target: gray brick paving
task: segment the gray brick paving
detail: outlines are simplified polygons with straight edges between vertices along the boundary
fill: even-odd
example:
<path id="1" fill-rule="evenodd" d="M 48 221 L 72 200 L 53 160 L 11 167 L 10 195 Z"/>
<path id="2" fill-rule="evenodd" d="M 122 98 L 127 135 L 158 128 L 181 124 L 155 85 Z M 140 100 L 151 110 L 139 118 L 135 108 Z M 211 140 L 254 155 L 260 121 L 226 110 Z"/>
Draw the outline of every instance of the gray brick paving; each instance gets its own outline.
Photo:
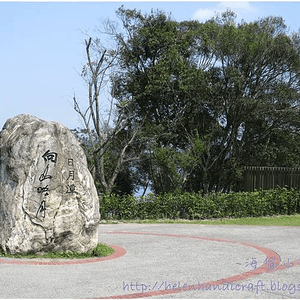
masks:
<path id="1" fill-rule="evenodd" d="M 234 276 L 249 271 L 264 264 L 266 256 L 260 251 L 251 247 L 238 244 L 189 238 L 175 237 L 171 235 L 197 236 L 214 239 L 223 239 L 256 245 L 272 250 L 280 256 L 281 264 L 287 264 L 300 259 L 300 227 L 221 226 L 214 226 L 191 224 L 100 224 L 99 241 L 124 247 L 127 252 L 124 256 L 111 260 L 88 264 L 56 266 L 41 266 L 0 264 L 0 298 L 5 298 L 72 299 L 92 298 L 125 295 L 132 295 L 143 292 L 143 297 L 154 291 L 170 290 L 179 286 L 197 284 Z M 238 299 L 242 298 L 265 299 L 300 299 L 300 264 L 271 273 L 265 273 L 215 289 L 201 290 L 196 289 L 179 293 L 175 293 L 149 297 L 152 298 L 171 298 Z M 122 234 L 117 232 L 143 233 L 141 234 Z"/>

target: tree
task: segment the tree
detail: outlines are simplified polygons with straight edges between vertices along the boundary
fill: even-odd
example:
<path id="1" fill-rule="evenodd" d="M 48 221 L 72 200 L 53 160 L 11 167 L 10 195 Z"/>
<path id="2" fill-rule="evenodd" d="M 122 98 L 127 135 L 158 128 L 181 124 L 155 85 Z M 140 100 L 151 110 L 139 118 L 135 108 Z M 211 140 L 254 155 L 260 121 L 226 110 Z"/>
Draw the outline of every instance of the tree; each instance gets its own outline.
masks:
<path id="1" fill-rule="evenodd" d="M 299 127 L 299 71 L 300 64 L 299 53 L 291 36 L 287 35 L 286 26 L 281 18 L 270 17 L 252 23 L 227 26 L 221 22 L 222 34 L 220 38 L 220 45 L 226 45 L 219 48 L 217 52 L 220 58 L 220 63 L 218 80 L 220 100 L 223 101 L 222 117 L 224 121 L 224 127 L 231 144 L 230 156 L 239 161 L 239 165 L 245 160 L 258 165 L 272 164 L 276 163 L 274 158 L 270 157 L 269 161 L 257 159 L 259 156 L 271 150 L 279 154 L 282 150 L 280 139 L 285 134 L 287 140 L 292 140 L 297 134 Z M 233 41 L 227 45 L 228 40 Z"/>
<path id="2" fill-rule="evenodd" d="M 176 148 L 178 144 L 181 144 L 175 156 L 186 155 L 179 150 L 186 144 L 186 138 L 182 139 L 182 128 L 178 128 L 182 121 L 182 114 L 186 117 L 187 110 L 185 110 L 187 101 L 182 99 L 191 86 L 195 90 L 195 79 L 202 75 L 195 68 L 193 75 L 187 61 L 183 60 L 178 50 L 179 45 L 181 52 L 188 52 L 187 47 L 179 43 L 174 45 L 174 39 L 182 39 L 176 30 L 177 23 L 172 21 L 162 13 L 158 12 L 145 17 L 136 11 L 125 10 L 121 7 L 118 12 L 125 30 L 126 35 L 117 35 L 122 63 L 122 68 L 114 82 L 116 93 L 120 103 L 133 107 L 135 124 L 143 119 L 143 134 L 146 142 L 143 153 L 149 158 L 143 164 L 148 178 L 147 183 L 152 181 L 152 187 L 157 190 L 154 185 L 163 187 L 169 190 L 178 183 L 176 171 L 171 173 L 169 167 L 163 168 L 165 172 L 158 176 L 162 171 L 162 166 L 154 171 L 154 166 L 158 166 L 160 162 L 156 161 L 158 153 L 155 149 L 162 147 Z M 181 79 L 186 82 L 183 90 L 178 90 L 178 83 Z M 182 174 L 186 174 L 182 167 L 173 165 L 173 169 L 181 169 Z M 167 184 L 168 178 L 173 184 Z M 176 145 L 174 141 L 174 135 L 177 139 Z M 187 179 L 180 180 L 183 184 Z"/>
<path id="3" fill-rule="evenodd" d="M 282 143 L 287 141 L 292 145 L 299 140 L 299 73 L 300 67 L 299 38 L 297 34 L 289 35 L 282 18 L 270 17 L 250 23 L 235 24 L 235 14 L 229 11 L 204 23 L 194 21 L 176 22 L 160 11 L 145 15 L 135 10 L 127 10 L 122 7 L 117 12 L 122 22 L 125 34 L 116 35 L 120 51 L 121 70 L 114 78 L 114 85 L 118 101 L 127 107 L 134 117 L 135 126 L 142 120 L 144 135 L 148 140 L 144 150 L 151 164 L 145 169 L 157 192 L 171 189 L 181 184 L 182 189 L 210 191 L 237 189 L 235 183 L 240 176 L 242 167 L 249 164 L 280 164 L 279 160 L 272 157 L 266 159 L 271 150 L 278 159 L 287 151 L 293 156 L 293 163 L 300 163 L 300 155 L 293 155 Z M 201 151 L 195 152 L 196 142 L 201 144 Z M 183 162 L 188 154 L 190 163 L 187 167 Z"/>
<path id="4" fill-rule="evenodd" d="M 81 140 L 88 158 L 98 191 L 104 193 L 109 193 L 113 191 L 119 193 L 129 193 L 133 192 L 133 186 L 132 182 L 128 181 L 126 186 L 121 184 L 121 179 L 130 174 L 130 162 L 136 159 L 128 151 L 135 141 L 139 130 L 138 126 L 133 130 L 128 130 L 130 123 L 130 113 L 126 107 L 119 106 L 117 113 L 113 101 L 113 89 L 112 91 L 110 107 L 107 113 L 105 113 L 100 93 L 107 84 L 116 64 L 117 58 L 117 50 L 108 50 L 101 46 L 99 39 L 93 40 L 90 38 L 85 41 L 87 62 L 84 66 L 81 75 L 87 84 L 88 90 L 88 103 L 85 109 L 80 108 L 77 98 L 73 97 L 75 111 L 79 114 L 85 127 L 77 132 L 77 134 Z"/>

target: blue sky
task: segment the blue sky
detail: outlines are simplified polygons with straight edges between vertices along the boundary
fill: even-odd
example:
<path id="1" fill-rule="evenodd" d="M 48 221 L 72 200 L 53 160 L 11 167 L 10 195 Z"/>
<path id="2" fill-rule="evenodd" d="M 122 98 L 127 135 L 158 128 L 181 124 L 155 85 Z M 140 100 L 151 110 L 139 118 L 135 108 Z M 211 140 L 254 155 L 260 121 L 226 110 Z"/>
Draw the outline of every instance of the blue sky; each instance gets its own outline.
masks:
<path id="1" fill-rule="evenodd" d="M 98 36 L 96 30 L 101 25 L 101 20 L 108 18 L 116 20 L 115 10 L 123 4 L 127 8 L 135 8 L 145 12 L 150 12 L 152 8 L 170 12 L 176 21 L 197 19 L 203 22 L 213 16 L 215 12 L 222 12 L 229 8 L 236 12 L 239 20 L 243 19 L 247 22 L 266 16 L 282 16 L 292 31 L 297 31 L 300 27 L 300 2 L 158 2 L 0 2 L 0 35 L 1 39 L 0 56 L 0 131 L 7 119 L 22 113 L 28 113 L 43 119 L 57 121 L 69 127 L 70 129 L 81 126 L 79 119 L 72 106 L 72 99 L 74 92 L 82 105 L 86 104 L 87 91 L 83 81 L 78 74 L 85 62 L 84 47 L 85 31 L 94 37 Z"/>

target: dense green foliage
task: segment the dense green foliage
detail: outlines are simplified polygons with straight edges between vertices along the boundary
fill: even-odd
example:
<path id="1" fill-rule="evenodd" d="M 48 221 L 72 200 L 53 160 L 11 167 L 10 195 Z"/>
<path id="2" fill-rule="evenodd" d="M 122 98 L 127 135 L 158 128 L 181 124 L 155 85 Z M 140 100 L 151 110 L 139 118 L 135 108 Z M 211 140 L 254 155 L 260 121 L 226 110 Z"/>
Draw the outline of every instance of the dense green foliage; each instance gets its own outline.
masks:
<path id="1" fill-rule="evenodd" d="M 120 50 L 121 72 L 114 77 L 116 97 L 134 113 L 136 123 L 143 119 L 144 134 L 148 140 L 144 148 L 145 154 L 142 171 L 146 173 L 155 194 L 168 193 L 178 189 L 191 192 L 203 192 L 240 190 L 239 180 L 243 165 L 284 166 L 298 165 L 300 161 L 298 148 L 300 123 L 299 116 L 299 89 L 300 69 L 299 34 L 289 34 L 282 18 L 270 17 L 250 23 L 235 24 L 235 13 L 228 11 L 204 24 L 194 21 L 177 22 L 161 12 L 144 15 L 137 11 L 120 8 L 118 12 L 127 35 L 118 36 Z"/>
<path id="2" fill-rule="evenodd" d="M 101 217 L 106 220 L 113 219 L 158 219 L 162 218 L 177 219 L 177 218 L 194 220 L 195 219 L 218 218 L 235 217 L 233 218 L 248 217 L 254 217 L 278 215 L 290 215 L 300 213 L 300 191 L 282 188 L 273 190 L 265 191 L 248 192 L 230 193 L 226 194 L 222 193 L 213 193 L 205 197 L 200 193 L 181 193 L 159 195 L 149 194 L 144 197 L 136 198 L 130 195 L 121 197 L 116 195 L 106 196 L 102 196 L 100 205 Z"/>
<path id="3" fill-rule="evenodd" d="M 106 177 L 118 171 L 118 179 L 107 188 L 103 188 L 105 180 L 98 180 L 99 191 L 106 193 L 131 194 L 134 190 L 150 188 L 154 194 L 172 193 L 177 190 L 181 192 L 200 193 L 241 191 L 242 171 L 245 165 L 252 166 L 294 167 L 300 165 L 300 120 L 299 116 L 300 56 L 300 34 L 289 32 L 282 18 L 272 16 L 248 23 L 244 22 L 236 23 L 234 12 L 228 11 L 206 22 L 190 21 L 178 22 L 163 12 L 153 11 L 147 14 L 121 7 L 116 11 L 122 26 L 120 30 L 110 30 L 111 39 L 116 41 L 116 49 L 107 52 L 116 55 L 114 71 L 111 75 L 112 94 L 116 102 L 116 121 L 121 115 L 124 121 L 124 127 L 113 139 L 102 158 Z M 118 161 L 116 153 L 123 153 L 122 165 L 114 167 Z M 126 144 L 130 140 L 130 147 Z"/>

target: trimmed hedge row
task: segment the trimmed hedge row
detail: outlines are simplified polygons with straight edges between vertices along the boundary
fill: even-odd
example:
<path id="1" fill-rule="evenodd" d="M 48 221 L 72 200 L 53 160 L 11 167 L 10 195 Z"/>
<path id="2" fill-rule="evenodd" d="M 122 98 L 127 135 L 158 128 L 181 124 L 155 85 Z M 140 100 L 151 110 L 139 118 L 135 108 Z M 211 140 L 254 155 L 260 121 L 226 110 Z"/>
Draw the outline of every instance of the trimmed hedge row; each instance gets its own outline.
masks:
<path id="1" fill-rule="evenodd" d="M 205 196 L 199 193 L 170 194 L 160 195 L 149 194 L 143 198 L 141 197 L 136 198 L 132 196 L 127 196 L 121 197 L 114 195 L 100 195 L 100 208 L 101 218 L 106 220 L 111 219 L 117 220 L 124 219 L 157 219 L 164 218 L 175 219 L 179 218 L 192 220 L 197 219 L 235 217 L 253 217 L 277 215 L 288 215 L 300 213 L 300 191 L 282 188 L 272 190 L 264 191 L 229 193 L 227 194 L 220 193 L 216 193 Z"/>

